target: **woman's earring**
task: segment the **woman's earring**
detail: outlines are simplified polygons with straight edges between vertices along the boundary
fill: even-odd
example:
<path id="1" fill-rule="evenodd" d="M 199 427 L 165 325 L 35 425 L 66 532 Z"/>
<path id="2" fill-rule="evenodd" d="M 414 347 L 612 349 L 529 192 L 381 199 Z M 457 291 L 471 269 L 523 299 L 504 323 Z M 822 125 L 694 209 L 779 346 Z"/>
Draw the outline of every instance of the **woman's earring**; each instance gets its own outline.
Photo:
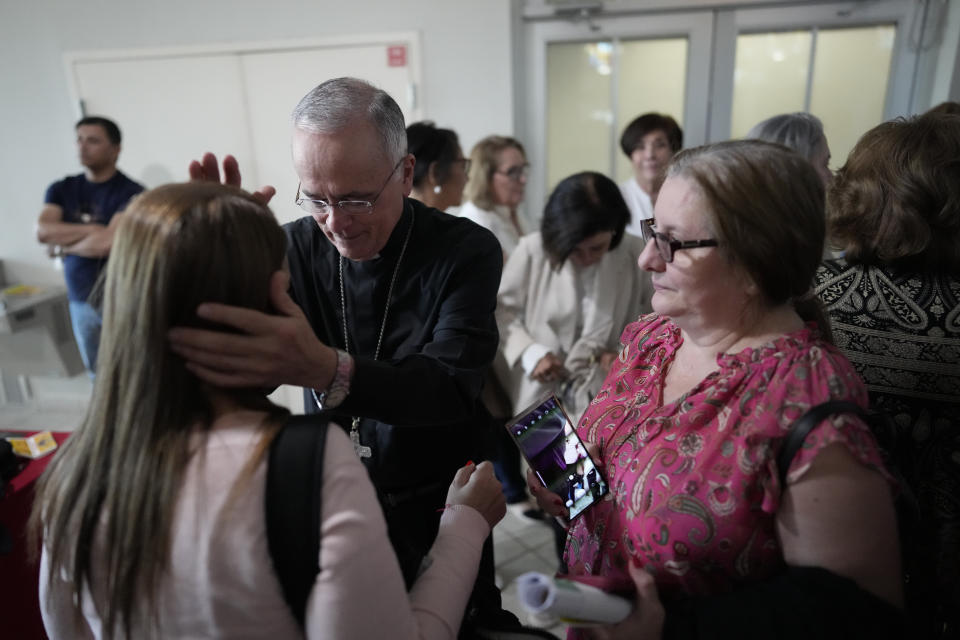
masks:
<path id="1" fill-rule="evenodd" d="M 436 194 L 440 194 L 442 190 L 441 186 L 439 185 L 435 185 L 433 189 L 433 192 Z"/>

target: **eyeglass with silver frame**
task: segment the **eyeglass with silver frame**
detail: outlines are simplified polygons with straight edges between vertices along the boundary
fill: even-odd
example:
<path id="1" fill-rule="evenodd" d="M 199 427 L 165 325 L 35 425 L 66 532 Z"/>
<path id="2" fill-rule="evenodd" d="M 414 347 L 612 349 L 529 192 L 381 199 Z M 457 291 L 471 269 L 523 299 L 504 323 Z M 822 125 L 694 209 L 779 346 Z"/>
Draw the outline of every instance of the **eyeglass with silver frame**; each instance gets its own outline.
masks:
<path id="1" fill-rule="evenodd" d="M 716 239 L 708 239 L 683 241 L 672 239 L 662 233 L 656 231 L 652 220 L 648 225 L 645 220 L 641 228 L 643 239 L 647 242 L 654 240 L 656 249 L 663 260 L 668 263 L 672 262 L 676 251 L 702 247 L 716 247 L 720 245 Z"/>
<path id="2" fill-rule="evenodd" d="M 514 181 L 518 181 L 522 178 L 528 176 L 530 167 L 529 163 L 525 163 L 522 165 L 511 167 L 504 171 L 498 170 L 495 172 L 503 175 Z"/>
<path id="3" fill-rule="evenodd" d="M 394 167 L 381 187 L 372 200 L 342 200 L 332 203 L 322 199 L 314 199 L 301 197 L 301 186 L 299 182 L 295 198 L 295 202 L 300 208 L 309 213 L 316 213 L 325 214 L 330 212 L 334 206 L 338 208 L 343 212 L 352 215 L 361 215 L 371 213 L 376 203 L 394 175 L 396 171 L 401 165 L 404 158 L 401 158 Z"/>

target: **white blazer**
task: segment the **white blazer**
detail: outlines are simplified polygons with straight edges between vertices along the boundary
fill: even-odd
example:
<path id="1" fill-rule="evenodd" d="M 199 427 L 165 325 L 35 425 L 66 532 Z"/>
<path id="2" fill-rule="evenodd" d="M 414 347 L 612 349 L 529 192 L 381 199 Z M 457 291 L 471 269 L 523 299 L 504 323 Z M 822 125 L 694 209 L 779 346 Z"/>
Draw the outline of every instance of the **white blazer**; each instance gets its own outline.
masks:
<path id="1" fill-rule="evenodd" d="M 493 232 L 500 244 L 504 253 L 505 259 L 510 256 L 517 244 L 519 236 L 510 218 L 509 210 L 503 206 L 498 206 L 491 210 L 480 209 L 472 202 L 465 202 L 459 210 L 459 216 L 469 219 L 479 225 Z"/>
<path id="2" fill-rule="evenodd" d="M 498 296 L 497 321 L 501 336 L 502 369 L 496 372 L 512 401 L 515 414 L 524 409 L 538 397 L 551 390 L 560 392 L 560 383 L 543 384 L 529 378 L 521 365 L 521 355 L 532 344 L 542 344 L 563 360 L 572 377 L 563 388 L 568 391 L 562 399 L 571 418 L 577 420 L 601 385 L 605 376 L 595 361 L 602 351 L 619 351 L 619 339 L 626 324 L 649 312 L 653 289 L 649 275 L 638 267 L 637 261 L 645 243 L 641 238 L 626 234 L 617 248 L 605 254 L 594 273 L 593 300 L 584 305 L 577 288 L 577 272 L 568 259 L 559 271 L 553 270 L 543 249 L 540 232 L 536 232 L 523 237 L 505 265 Z"/>

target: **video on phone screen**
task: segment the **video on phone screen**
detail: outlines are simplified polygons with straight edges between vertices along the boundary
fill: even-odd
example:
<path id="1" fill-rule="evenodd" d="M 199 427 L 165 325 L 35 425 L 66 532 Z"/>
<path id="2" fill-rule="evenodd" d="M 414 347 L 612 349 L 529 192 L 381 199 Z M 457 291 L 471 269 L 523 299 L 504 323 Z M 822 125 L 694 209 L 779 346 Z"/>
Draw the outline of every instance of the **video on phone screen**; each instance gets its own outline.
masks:
<path id="1" fill-rule="evenodd" d="M 513 436 L 531 467 L 546 487 L 563 498 L 572 519 L 607 492 L 605 483 L 571 424 L 554 398 L 550 399 L 520 418 L 510 426 Z"/>

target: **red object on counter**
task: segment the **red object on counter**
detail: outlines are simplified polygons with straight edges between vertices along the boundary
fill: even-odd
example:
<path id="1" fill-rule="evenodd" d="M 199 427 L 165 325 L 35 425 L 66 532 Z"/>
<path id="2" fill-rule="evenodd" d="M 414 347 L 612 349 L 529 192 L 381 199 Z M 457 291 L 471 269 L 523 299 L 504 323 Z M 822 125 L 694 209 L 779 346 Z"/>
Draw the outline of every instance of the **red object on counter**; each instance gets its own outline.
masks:
<path id="1" fill-rule="evenodd" d="M 0 498 L 0 523 L 9 531 L 13 541 L 13 549 L 10 554 L 0 555 L 0 620 L 4 621 L 3 637 L 21 640 L 45 640 L 47 636 L 43 628 L 40 612 L 38 593 L 39 579 L 39 565 L 30 562 L 26 537 L 27 524 L 32 507 L 36 481 L 54 455 L 54 452 L 39 459 L 31 460 L 23 470 L 10 481 L 6 494 Z M 53 436 L 59 447 L 70 434 L 66 432 L 53 432 Z"/>

